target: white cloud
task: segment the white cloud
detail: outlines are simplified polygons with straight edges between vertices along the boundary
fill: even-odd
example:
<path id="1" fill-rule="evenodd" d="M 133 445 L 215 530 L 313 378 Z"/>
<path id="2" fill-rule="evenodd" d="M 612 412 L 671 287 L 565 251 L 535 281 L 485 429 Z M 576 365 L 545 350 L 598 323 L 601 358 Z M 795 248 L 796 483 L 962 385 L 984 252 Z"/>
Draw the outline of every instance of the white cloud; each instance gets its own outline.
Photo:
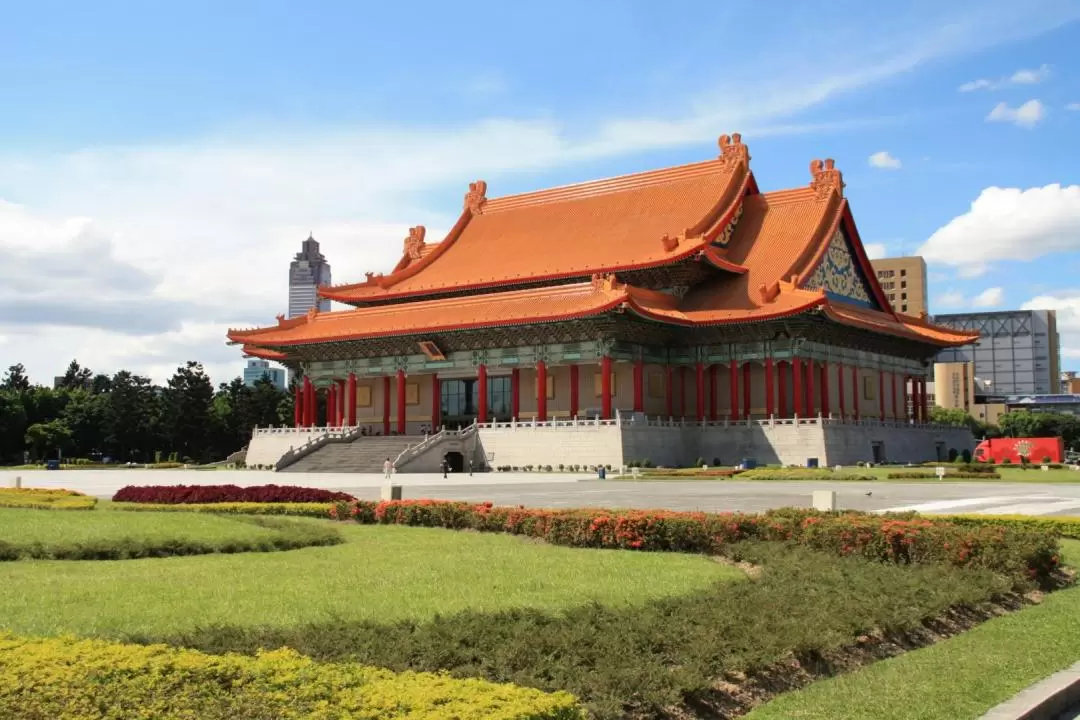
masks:
<path id="1" fill-rule="evenodd" d="M 516 190 L 544 182 L 520 175 L 639 153 L 692 146 L 712 156 L 718 134 L 741 130 L 749 142 L 771 135 L 821 132 L 867 124 L 859 118 L 820 124 L 800 123 L 800 114 L 837 97 L 908 72 L 929 61 L 1042 32 L 1078 15 L 1075 10 L 1037 15 L 1003 2 L 992 12 L 971 13 L 942 6 L 947 17 L 910 13 L 910 22 L 864 43 L 849 42 L 823 57 L 818 42 L 805 45 L 779 37 L 743 67 L 727 67 L 713 89 L 680 106 L 669 101 L 655 115 L 629 115 L 595 102 L 580 126 L 568 124 L 543 109 L 530 116 L 499 114 L 448 125 L 421 124 L 411 115 L 390 119 L 385 126 L 305 127 L 286 133 L 251 132 L 188 138 L 169 143 L 84 148 L 70 153 L 0 155 L 0 197 L 19 201 L 0 210 L 0 271 L 11 284 L 0 297 L 0 335 L 7 337 L 4 358 L 23 362 L 40 382 L 62 372 L 72 355 L 94 370 L 110 372 L 125 367 L 161 380 L 188 358 L 203 360 L 219 382 L 237 375 L 242 364 L 238 349 L 224 346 L 225 328 L 268 322 L 287 305 L 286 265 L 310 230 L 321 241 L 338 282 L 362 279 L 364 270 L 387 271 L 399 257 L 408 226 L 424 223 L 432 240 L 454 223 L 467 182 L 483 177 L 497 196 L 516 172 Z M 480 76 L 473 90 L 494 91 L 503 82 L 498 76 Z M 13 322 L 13 311 L 38 313 L 31 321 Z M 732 86 L 727 77 L 753 77 L 756 82 Z M 69 262 L 61 279 L 55 270 L 66 255 Z M 15 283 L 30 293 L 19 297 Z M 799 37 L 816 36 L 800 27 Z"/>
<path id="2" fill-rule="evenodd" d="M 931 300 L 934 305 L 942 308 L 953 309 L 964 307 L 966 303 L 963 294 L 954 290 L 949 290 L 936 297 L 931 297 Z"/>
<path id="3" fill-rule="evenodd" d="M 957 276 L 961 279 L 971 279 L 982 276 L 989 270 L 989 266 L 984 263 L 976 261 L 970 261 L 958 267 Z"/>
<path id="4" fill-rule="evenodd" d="M 982 78 L 964 83 L 957 88 L 961 92 L 971 92 L 981 90 L 994 90 L 1013 85 L 1026 85 L 1037 84 L 1047 79 L 1050 73 L 1050 67 L 1045 64 L 1035 69 L 1020 69 L 1008 76 L 995 80 Z"/>
<path id="5" fill-rule="evenodd" d="M 1070 111 L 1080 111 L 1080 102 L 1074 102 L 1066 105 L 1066 109 Z"/>
<path id="6" fill-rule="evenodd" d="M 1007 122 L 1023 128 L 1033 128 L 1046 117 L 1046 108 L 1038 99 L 1032 99 L 1015 108 L 1011 107 L 1005 102 L 999 102 L 985 118 L 987 122 Z"/>
<path id="7" fill-rule="evenodd" d="M 1000 287 L 993 287 L 985 290 L 973 298 L 972 302 L 972 306 L 976 308 L 989 308 L 1001 305 L 1004 298 L 1004 290 Z"/>
<path id="8" fill-rule="evenodd" d="M 1044 187 L 1027 189 L 990 187 L 983 190 L 967 212 L 953 219 L 933 233 L 917 252 L 929 263 L 939 263 L 956 267 L 961 275 L 972 276 L 970 268 L 982 270 L 995 261 L 1028 261 L 1053 253 L 1080 250 L 1080 185 L 1064 186 L 1053 184 Z"/>
<path id="9" fill-rule="evenodd" d="M 874 260 L 887 257 L 887 246 L 883 243 L 864 243 L 863 247 L 869 259 Z"/>
<path id="10" fill-rule="evenodd" d="M 895 170 L 901 168 L 902 163 L 899 159 L 893 156 L 887 151 L 880 151 L 871 155 L 868 160 L 871 167 L 890 170 Z"/>

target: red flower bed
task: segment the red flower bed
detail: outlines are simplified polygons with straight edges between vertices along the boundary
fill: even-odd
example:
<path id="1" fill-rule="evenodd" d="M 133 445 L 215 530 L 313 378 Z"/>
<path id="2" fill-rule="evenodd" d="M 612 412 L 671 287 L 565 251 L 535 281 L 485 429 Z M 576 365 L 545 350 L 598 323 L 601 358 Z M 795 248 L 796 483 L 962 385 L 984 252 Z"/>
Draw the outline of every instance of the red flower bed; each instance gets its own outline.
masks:
<path id="1" fill-rule="evenodd" d="M 127 486 L 119 490 L 112 499 L 117 502 L 175 504 L 222 503 L 240 502 L 263 503 L 293 503 L 346 502 L 356 500 L 352 495 L 327 490 L 289 486 L 268 485 L 243 488 L 235 485 L 193 486 L 176 485 L 172 486 Z"/>
<path id="2" fill-rule="evenodd" d="M 368 524 L 394 524 L 519 534 L 573 547 L 612 548 L 716 554 L 727 544 L 747 540 L 791 542 L 838 555 L 857 555 L 868 559 L 898 563 L 943 563 L 963 567 L 982 567 L 1017 578 L 1045 582 L 1059 565 L 1057 538 L 1050 532 L 989 525 L 976 527 L 953 524 L 946 519 L 902 519 L 853 512 L 837 514 L 798 509 L 777 510 L 758 515 L 737 513 L 696 513 L 667 511 L 547 510 L 428 500 L 385 502 L 354 501 L 333 506 L 330 517 Z"/>

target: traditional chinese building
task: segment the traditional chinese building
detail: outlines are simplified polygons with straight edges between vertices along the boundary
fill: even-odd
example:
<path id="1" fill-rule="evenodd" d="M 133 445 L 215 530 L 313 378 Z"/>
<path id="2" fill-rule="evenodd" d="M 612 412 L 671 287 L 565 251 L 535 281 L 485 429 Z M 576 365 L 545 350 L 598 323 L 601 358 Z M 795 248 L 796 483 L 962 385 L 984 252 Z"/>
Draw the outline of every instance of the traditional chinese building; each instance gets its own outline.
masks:
<path id="1" fill-rule="evenodd" d="M 751 169 L 748 148 L 738 135 L 720 137 L 720 156 L 703 162 L 517 195 L 489 198 L 483 180 L 470 184 L 460 217 L 444 239 L 428 243 L 423 225 L 410 229 L 399 263 L 387 274 L 368 273 L 364 282 L 320 288 L 320 295 L 353 308 L 279 320 L 271 327 L 229 331 L 228 338 L 251 356 L 276 360 L 303 372 L 295 420 L 297 427 L 341 426 L 358 429 L 346 439 L 363 443 L 368 435 L 417 436 L 430 429 L 475 426 L 472 453 L 495 465 L 611 462 L 692 462 L 697 456 L 731 462 L 744 455 L 775 462 L 930 459 L 944 446 L 968 445 L 971 439 L 928 426 L 925 390 L 928 362 L 942 348 L 967 344 L 977 337 L 891 310 L 863 249 L 839 171 L 831 160 L 811 162 L 808 186 L 762 193 Z"/>

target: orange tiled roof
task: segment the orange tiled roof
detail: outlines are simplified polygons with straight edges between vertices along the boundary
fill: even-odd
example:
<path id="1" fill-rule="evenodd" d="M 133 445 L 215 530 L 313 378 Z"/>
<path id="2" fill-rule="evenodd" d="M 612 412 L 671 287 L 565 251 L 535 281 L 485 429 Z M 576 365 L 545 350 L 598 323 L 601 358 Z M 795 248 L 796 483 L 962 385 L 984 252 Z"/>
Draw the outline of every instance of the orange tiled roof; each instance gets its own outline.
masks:
<path id="1" fill-rule="evenodd" d="M 839 302 L 830 302 L 826 309 L 826 314 L 835 321 L 880 332 L 914 339 L 940 346 L 958 346 L 971 343 L 978 339 L 979 333 L 967 333 L 943 326 L 930 323 L 927 319 L 904 315 L 887 313 L 863 308 Z"/>
<path id="2" fill-rule="evenodd" d="M 484 327 L 533 324 L 601 314 L 625 302 L 628 296 L 627 288 L 608 279 L 597 279 L 590 282 L 481 295 L 457 297 L 323 313 L 311 312 L 306 316 L 289 320 L 279 317 L 278 326 L 245 330 L 229 329 L 228 340 L 245 345 L 245 352 L 252 346 L 275 347 L 401 335 L 409 335 Z"/>
<path id="3" fill-rule="evenodd" d="M 364 283 L 320 288 L 321 296 L 346 303 L 374 302 L 384 298 L 416 296 L 450 290 L 485 287 L 610 273 L 615 271 L 668 264 L 702 251 L 734 217 L 741 199 L 753 182 L 748 165 L 749 155 L 738 136 L 722 138 L 720 159 L 500 198 L 486 199 L 486 183 L 473 183 L 462 217 L 444 240 L 431 251 L 410 253 L 407 239 L 405 256 L 388 276 L 372 276 Z M 716 265 L 738 272 L 739 268 L 723 262 L 722 255 L 715 251 L 710 258 Z"/>

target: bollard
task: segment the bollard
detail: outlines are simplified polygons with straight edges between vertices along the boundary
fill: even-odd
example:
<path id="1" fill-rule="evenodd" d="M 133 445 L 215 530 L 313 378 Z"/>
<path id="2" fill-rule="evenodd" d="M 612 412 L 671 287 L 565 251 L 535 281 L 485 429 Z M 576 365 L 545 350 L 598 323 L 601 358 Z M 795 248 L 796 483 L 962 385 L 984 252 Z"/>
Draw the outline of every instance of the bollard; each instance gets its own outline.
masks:
<path id="1" fill-rule="evenodd" d="M 394 484 L 384 484 L 381 489 L 380 499 L 383 501 L 400 501 L 402 498 L 402 486 Z"/>
<path id="2" fill-rule="evenodd" d="M 824 511 L 832 511 L 836 510 L 836 491 L 813 491 L 812 498 L 812 505 L 815 510 Z"/>
<path id="3" fill-rule="evenodd" d="M 21 489 L 22 485 L 22 483 L 21 476 L 16 476 L 13 484 L 15 489 Z"/>

